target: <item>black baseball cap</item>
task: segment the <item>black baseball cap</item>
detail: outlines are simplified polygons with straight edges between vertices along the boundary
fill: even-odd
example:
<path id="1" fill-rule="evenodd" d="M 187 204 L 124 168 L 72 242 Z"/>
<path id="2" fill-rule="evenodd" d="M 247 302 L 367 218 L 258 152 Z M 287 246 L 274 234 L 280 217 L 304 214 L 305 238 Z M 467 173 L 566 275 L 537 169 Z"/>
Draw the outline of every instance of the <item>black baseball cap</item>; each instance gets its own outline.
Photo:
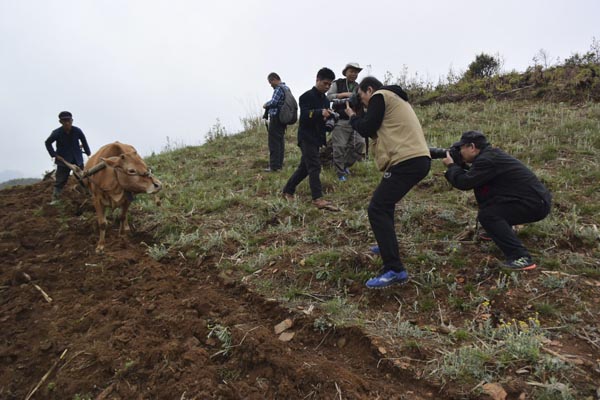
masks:
<path id="1" fill-rule="evenodd" d="M 72 113 L 68 111 L 61 111 L 58 116 L 59 118 L 59 120 L 68 119 L 72 119 Z"/>
<path id="2" fill-rule="evenodd" d="M 487 139 L 483 133 L 479 131 L 467 131 L 462 134 L 460 141 L 453 144 L 453 146 L 459 147 L 466 144 L 474 143 L 478 145 L 484 145 L 488 143 Z"/>

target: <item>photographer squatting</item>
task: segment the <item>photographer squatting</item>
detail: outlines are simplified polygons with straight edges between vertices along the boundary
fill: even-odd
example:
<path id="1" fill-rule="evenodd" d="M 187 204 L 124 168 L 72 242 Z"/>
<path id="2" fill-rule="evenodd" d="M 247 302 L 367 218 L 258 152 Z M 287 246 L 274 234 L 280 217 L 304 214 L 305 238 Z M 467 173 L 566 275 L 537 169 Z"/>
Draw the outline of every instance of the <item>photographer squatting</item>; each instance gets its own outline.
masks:
<path id="1" fill-rule="evenodd" d="M 461 140 L 453 145 L 451 151 L 447 151 L 442 161 L 448 167 L 445 176 L 452 186 L 461 190 L 473 190 L 479 207 L 478 220 L 491 238 L 504 254 L 506 258 L 506 268 L 512 270 L 531 270 L 537 268 L 529 253 L 517 236 L 511 226 L 543 220 L 549 213 L 551 206 L 551 193 L 529 169 L 517 159 L 490 145 L 483 133 L 476 131 L 469 131 L 462 134 Z"/>

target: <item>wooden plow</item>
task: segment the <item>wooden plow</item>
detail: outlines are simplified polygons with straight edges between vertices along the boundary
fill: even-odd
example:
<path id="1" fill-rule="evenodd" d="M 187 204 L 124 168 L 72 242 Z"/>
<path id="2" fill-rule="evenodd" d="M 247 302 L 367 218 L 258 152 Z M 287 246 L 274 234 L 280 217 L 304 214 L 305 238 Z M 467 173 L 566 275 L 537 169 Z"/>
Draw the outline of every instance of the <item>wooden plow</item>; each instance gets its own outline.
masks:
<path id="1" fill-rule="evenodd" d="M 81 170 L 77 165 L 67 162 L 62 156 L 56 155 L 56 159 L 60 161 L 72 171 L 79 184 L 84 190 L 87 195 L 91 197 L 91 193 L 86 185 L 85 186 L 84 180 L 88 177 L 92 175 L 105 168 L 106 168 L 106 162 L 102 161 L 90 169 L 88 170 Z"/>

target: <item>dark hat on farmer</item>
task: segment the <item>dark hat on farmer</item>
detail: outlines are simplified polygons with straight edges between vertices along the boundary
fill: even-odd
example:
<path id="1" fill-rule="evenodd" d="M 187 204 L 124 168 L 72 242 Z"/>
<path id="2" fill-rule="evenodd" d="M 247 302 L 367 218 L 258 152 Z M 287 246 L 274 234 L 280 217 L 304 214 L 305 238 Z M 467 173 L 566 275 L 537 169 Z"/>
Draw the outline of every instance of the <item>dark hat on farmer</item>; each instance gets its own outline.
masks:
<path id="1" fill-rule="evenodd" d="M 58 116 L 59 118 L 59 120 L 68 119 L 72 119 L 72 113 L 68 111 L 61 111 Z"/>
<path id="2" fill-rule="evenodd" d="M 346 65 L 342 71 L 342 75 L 345 76 L 346 76 L 346 72 L 348 68 L 353 68 L 357 70 L 358 72 L 362 71 L 362 68 L 358 65 L 360 64 L 352 62 L 347 64 Z"/>
<path id="3" fill-rule="evenodd" d="M 467 131 L 462 134 L 460 141 L 453 144 L 453 146 L 459 147 L 463 145 L 473 143 L 477 145 L 483 145 L 488 144 L 487 139 L 483 133 L 479 131 Z"/>

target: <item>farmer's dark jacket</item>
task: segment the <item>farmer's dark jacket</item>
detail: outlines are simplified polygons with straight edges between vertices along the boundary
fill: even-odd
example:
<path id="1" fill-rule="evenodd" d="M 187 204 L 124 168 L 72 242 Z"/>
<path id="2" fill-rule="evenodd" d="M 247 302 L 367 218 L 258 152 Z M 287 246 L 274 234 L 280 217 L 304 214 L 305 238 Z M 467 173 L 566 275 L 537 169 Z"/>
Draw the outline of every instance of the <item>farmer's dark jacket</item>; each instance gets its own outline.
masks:
<path id="1" fill-rule="evenodd" d="M 530 169 L 518 160 L 499 149 L 488 145 L 482 149 L 473 162 L 468 170 L 456 164 L 451 164 L 446 171 L 445 176 L 452 186 L 462 190 L 474 189 L 475 197 L 481 209 L 491 205 L 518 201 L 544 202 L 548 207 L 551 202 L 551 194 Z"/>
<path id="2" fill-rule="evenodd" d="M 300 114 L 298 132 L 298 143 L 305 142 L 320 146 L 326 145 L 326 137 L 325 122 L 322 113 L 323 109 L 328 109 L 330 104 L 329 100 L 325 94 L 320 92 L 314 87 L 300 96 L 299 101 Z"/>
<path id="3" fill-rule="evenodd" d="M 85 152 L 88 156 L 91 155 L 91 152 L 84 134 L 81 129 L 73 125 L 69 133 L 66 132 L 62 126 L 54 130 L 45 142 L 46 149 L 51 157 L 58 155 L 64 158 L 67 162 L 75 164 L 81 167 L 83 166 L 83 158 L 81 149 L 79 143 L 81 143 Z M 63 165 L 60 161 L 56 160 L 56 165 Z M 52 145 L 56 141 L 56 152 Z"/>

